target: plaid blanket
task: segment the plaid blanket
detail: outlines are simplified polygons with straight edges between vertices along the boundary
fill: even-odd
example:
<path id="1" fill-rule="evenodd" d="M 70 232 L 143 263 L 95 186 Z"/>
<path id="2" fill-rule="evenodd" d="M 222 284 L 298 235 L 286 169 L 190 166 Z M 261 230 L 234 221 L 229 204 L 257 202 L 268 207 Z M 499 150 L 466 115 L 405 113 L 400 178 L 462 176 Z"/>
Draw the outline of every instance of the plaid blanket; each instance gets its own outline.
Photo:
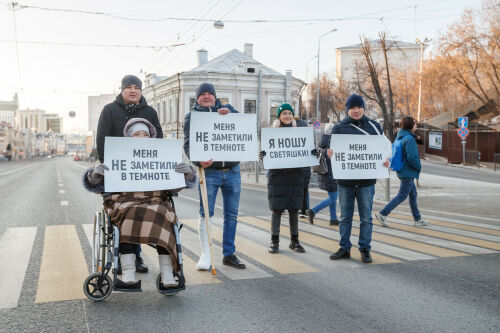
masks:
<path id="1" fill-rule="evenodd" d="M 118 226 L 120 231 L 120 242 L 139 244 L 149 244 L 161 246 L 167 249 L 173 260 L 175 273 L 179 271 L 179 267 L 174 227 L 177 220 L 176 214 L 170 204 L 166 201 L 167 197 L 165 191 L 151 191 L 147 192 L 124 192 L 111 195 L 104 200 L 104 206 L 113 224 Z"/>

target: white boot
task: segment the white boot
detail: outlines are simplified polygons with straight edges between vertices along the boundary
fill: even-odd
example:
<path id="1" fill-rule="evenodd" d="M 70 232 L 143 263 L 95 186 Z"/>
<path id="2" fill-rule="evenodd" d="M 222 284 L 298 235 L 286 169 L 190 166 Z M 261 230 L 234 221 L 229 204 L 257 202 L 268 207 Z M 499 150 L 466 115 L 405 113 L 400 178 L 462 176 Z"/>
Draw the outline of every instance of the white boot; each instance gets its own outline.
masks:
<path id="1" fill-rule="evenodd" d="M 170 255 L 159 255 L 159 263 L 161 278 L 164 287 L 176 286 L 177 282 L 174 277 L 173 272 L 173 264 L 172 259 Z"/>
<path id="2" fill-rule="evenodd" d="M 200 216 L 199 220 L 198 227 L 201 250 L 200 258 L 197 264 L 197 270 L 209 270 L 211 266 L 210 255 L 210 251 L 208 241 L 208 236 L 207 232 L 205 218 Z M 211 231 L 211 218 L 209 224 Z"/>
<path id="3" fill-rule="evenodd" d="M 122 270 L 122 280 L 123 282 L 132 284 L 137 282 L 135 277 L 136 267 L 135 262 L 136 258 L 136 254 L 121 254 L 120 258 L 121 262 Z"/>

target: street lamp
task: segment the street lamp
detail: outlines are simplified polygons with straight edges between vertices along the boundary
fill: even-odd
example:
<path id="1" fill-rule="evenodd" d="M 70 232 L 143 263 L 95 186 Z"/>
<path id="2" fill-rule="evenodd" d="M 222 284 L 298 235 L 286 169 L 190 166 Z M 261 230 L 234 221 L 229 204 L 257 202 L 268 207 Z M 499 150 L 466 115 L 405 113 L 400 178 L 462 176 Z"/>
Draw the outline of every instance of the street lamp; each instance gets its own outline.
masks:
<path id="1" fill-rule="evenodd" d="M 316 90 L 317 88 L 316 105 L 316 121 L 318 121 L 319 115 L 319 87 L 320 63 L 320 46 L 321 38 L 330 33 L 334 32 L 338 30 L 339 29 L 335 28 L 323 34 L 319 37 L 318 42 L 317 69 L 317 85 Z"/>
<path id="2" fill-rule="evenodd" d="M 419 86 L 419 90 L 418 105 L 417 122 L 420 122 L 421 108 L 421 100 L 422 84 L 423 64 L 423 53 L 424 47 L 429 41 L 430 43 L 430 39 L 427 38 L 426 37 L 422 43 L 417 37 L 416 41 L 420 46 L 420 65 Z"/>

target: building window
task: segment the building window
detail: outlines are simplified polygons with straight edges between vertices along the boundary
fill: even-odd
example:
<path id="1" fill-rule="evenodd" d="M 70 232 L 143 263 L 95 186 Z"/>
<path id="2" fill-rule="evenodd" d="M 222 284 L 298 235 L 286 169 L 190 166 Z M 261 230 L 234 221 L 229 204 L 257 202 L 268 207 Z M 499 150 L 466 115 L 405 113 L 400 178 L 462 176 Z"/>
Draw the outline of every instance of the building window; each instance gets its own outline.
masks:
<path id="1" fill-rule="evenodd" d="M 176 120 L 174 120 L 173 110 L 173 106 L 172 99 L 170 99 L 169 102 L 169 122 L 173 122 L 172 123 Z"/>
<path id="2" fill-rule="evenodd" d="M 249 100 L 245 99 L 244 102 L 244 113 L 256 113 L 256 100 Z"/>
<path id="3" fill-rule="evenodd" d="M 166 108 L 166 103 L 164 100 L 162 103 L 162 110 L 163 118 L 162 123 L 166 123 L 168 122 Z"/>
<path id="4" fill-rule="evenodd" d="M 190 110 L 192 109 L 195 102 L 195 98 L 190 98 L 189 105 L 189 110 Z"/>
<path id="5" fill-rule="evenodd" d="M 247 68 L 247 73 L 255 73 L 255 68 Z"/>

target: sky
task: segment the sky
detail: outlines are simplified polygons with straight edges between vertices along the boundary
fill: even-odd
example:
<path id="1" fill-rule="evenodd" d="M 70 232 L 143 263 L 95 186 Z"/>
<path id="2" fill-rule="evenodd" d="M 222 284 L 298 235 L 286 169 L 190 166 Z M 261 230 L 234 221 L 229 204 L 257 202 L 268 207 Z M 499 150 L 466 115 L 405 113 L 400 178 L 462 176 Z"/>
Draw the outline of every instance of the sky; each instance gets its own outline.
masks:
<path id="1" fill-rule="evenodd" d="M 432 39 L 428 52 L 435 48 L 440 34 L 445 32 L 447 27 L 457 21 L 466 8 L 480 8 L 482 0 L 308 0 L 144 0 L 140 1 L 120 0 L 18 0 L 17 11 L 10 10 L 8 0 L 0 0 L 0 100 L 11 100 L 15 92 L 19 95 L 20 109 L 42 109 L 49 113 L 57 113 L 64 117 L 64 132 L 84 132 L 87 128 L 88 96 L 112 93 L 118 94 L 121 78 L 126 74 L 134 74 L 143 79 L 147 72 L 163 76 L 189 70 L 197 66 L 196 50 L 203 48 L 208 51 L 209 60 L 235 48 L 242 51 L 245 43 L 253 43 L 254 59 L 282 73 L 291 69 L 294 76 L 306 81 L 314 80 L 317 72 L 318 41 L 320 36 L 335 28 L 338 30 L 321 37 L 320 72 L 335 72 L 335 48 L 359 43 L 360 37 L 377 38 L 379 31 L 386 31 L 389 38 L 409 42 L 426 38 Z M 224 22 L 224 29 L 216 29 L 213 23 L 216 19 Z M 70 119 L 68 111 L 76 111 L 76 117 Z M 194 19 L 199 21 L 173 20 L 167 18 Z M 248 22 L 258 20 L 275 22 Z"/>

